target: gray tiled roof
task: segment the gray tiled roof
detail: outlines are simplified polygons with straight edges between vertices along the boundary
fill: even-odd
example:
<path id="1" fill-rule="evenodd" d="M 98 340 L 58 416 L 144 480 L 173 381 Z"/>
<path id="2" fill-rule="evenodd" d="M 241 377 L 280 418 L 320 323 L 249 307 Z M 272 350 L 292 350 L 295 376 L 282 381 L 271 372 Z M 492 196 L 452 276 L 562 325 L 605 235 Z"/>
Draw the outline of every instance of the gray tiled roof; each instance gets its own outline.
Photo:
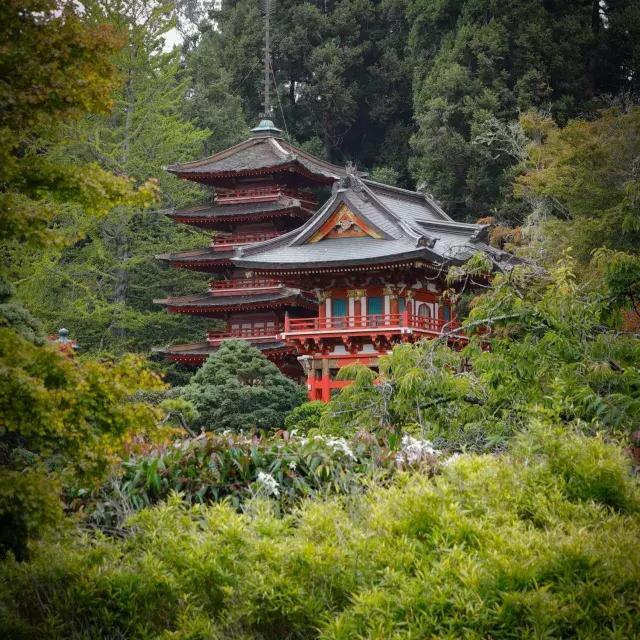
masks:
<path id="1" fill-rule="evenodd" d="M 249 304 L 288 302 L 292 305 L 300 304 L 304 306 L 316 305 L 317 301 L 298 289 L 281 286 L 278 290 L 267 292 L 253 292 L 249 289 L 241 294 L 237 295 L 216 295 L 208 293 L 204 294 L 178 297 L 172 297 L 160 300 L 154 300 L 155 303 L 167 306 L 182 307 L 198 306 L 216 308 L 216 307 L 241 306 Z"/>
<path id="2" fill-rule="evenodd" d="M 219 347 L 218 345 L 212 345 L 207 342 L 193 343 L 173 345 L 162 348 L 153 349 L 155 353 L 167 355 L 188 356 L 200 356 L 207 357 L 217 351 Z M 288 347 L 284 341 L 271 341 L 269 342 L 256 342 L 251 344 L 262 351 L 281 349 Z M 228 338 L 231 339 L 243 339 L 241 338 Z"/>
<path id="3" fill-rule="evenodd" d="M 480 241 L 485 226 L 455 222 L 440 209 L 439 205 L 420 194 L 379 184 L 350 175 L 335 184 L 333 196 L 315 215 L 298 229 L 274 239 L 239 248 L 233 261 L 240 267 L 276 270 L 316 266 L 323 267 L 392 262 L 420 258 L 436 263 L 449 262 L 460 263 L 479 251 L 487 252 L 496 260 L 507 264 L 513 257 Z M 382 239 L 367 237 L 334 238 L 308 243 L 309 239 L 333 213 L 342 202 L 382 235 Z"/>
<path id="4" fill-rule="evenodd" d="M 295 147 L 280 137 L 270 136 L 256 136 L 207 158 L 190 162 L 171 165 L 167 167 L 167 171 L 187 177 L 191 175 L 247 173 L 251 171 L 297 163 L 313 174 L 330 179 L 337 179 L 346 174 L 346 170 L 314 156 L 301 149 Z"/>
<path id="5" fill-rule="evenodd" d="M 224 251 L 214 251 L 209 247 L 204 248 L 170 253 L 158 254 L 154 257 L 160 261 L 177 262 L 182 261 L 189 262 L 223 261 L 231 259 L 234 255 L 234 250 Z"/>
<path id="6" fill-rule="evenodd" d="M 259 213 L 268 213 L 276 211 L 298 209 L 302 208 L 299 200 L 285 196 L 280 196 L 279 200 L 268 202 L 257 202 L 242 204 L 210 204 L 197 206 L 186 209 L 179 209 L 166 214 L 172 217 L 213 218 L 238 216 Z"/>

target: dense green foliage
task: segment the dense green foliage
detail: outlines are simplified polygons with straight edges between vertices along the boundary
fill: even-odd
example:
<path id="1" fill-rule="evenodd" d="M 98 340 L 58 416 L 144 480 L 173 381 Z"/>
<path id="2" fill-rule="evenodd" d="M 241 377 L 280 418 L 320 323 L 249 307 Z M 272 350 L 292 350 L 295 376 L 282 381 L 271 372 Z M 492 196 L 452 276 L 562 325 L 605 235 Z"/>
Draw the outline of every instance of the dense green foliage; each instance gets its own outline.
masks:
<path id="1" fill-rule="evenodd" d="M 70 537 L 56 544 L 42 544 L 31 564 L 5 563 L 0 569 L 0 612 L 9 638 L 263 638 L 526 638 L 543 637 L 632 638 L 640 634 L 637 585 L 640 580 L 638 488 L 618 450 L 601 440 L 536 426 L 503 456 L 464 456 L 447 465 L 436 478 L 406 474 L 388 488 L 374 488 L 369 494 L 347 500 L 306 501 L 298 511 L 284 518 L 274 514 L 263 501 L 255 502 L 242 514 L 227 505 L 187 507 L 177 496 L 161 507 L 142 511 L 129 521 L 128 535 L 121 539 Z"/>
<path id="2" fill-rule="evenodd" d="M 135 357 L 125 358 L 112 365 L 95 362 L 76 362 L 59 353 L 55 347 L 34 345 L 8 328 L 0 328 L 0 505 L 0 557 L 10 550 L 19 558 L 26 557 L 28 540 L 39 535 L 60 516 L 62 506 L 59 496 L 61 478 L 68 487 L 75 484 L 86 486 L 102 479 L 113 462 L 123 454 L 126 441 L 134 434 L 151 433 L 156 426 L 154 409 L 148 405 L 130 400 L 136 390 L 160 388 L 160 381 L 142 367 Z"/>
<path id="3" fill-rule="evenodd" d="M 87 112 L 104 113 L 111 107 L 110 95 L 118 80 L 112 57 L 118 49 L 118 42 L 112 29 L 105 25 L 88 25 L 70 4 L 61 12 L 56 0 L 8 0 L 0 10 L 0 42 L 3 46 L 0 61 L 0 132 L 3 142 L 0 152 L 0 236 L 3 240 L 5 253 L 11 248 L 25 249 L 26 244 L 41 246 L 57 237 L 50 224 L 66 203 L 81 206 L 86 213 L 104 215 L 110 208 L 119 204 L 148 204 L 154 193 L 152 185 L 147 184 L 136 190 L 128 179 L 103 170 L 93 159 L 78 164 L 49 153 L 49 147 L 61 133 L 55 124 L 81 116 Z"/>
<path id="4" fill-rule="evenodd" d="M 477 300 L 466 323 L 469 330 L 480 329 L 481 333 L 459 352 L 437 341 L 424 341 L 421 345 L 396 347 L 392 354 L 382 359 L 378 378 L 366 368 L 345 369 L 340 373 L 347 378 L 355 374 L 355 384 L 343 391 L 332 403 L 322 420 L 331 428 L 358 430 L 365 425 L 372 429 L 412 429 L 445 446 L 479 450 L 501 446 L 535 417 L 552 418 L 556 424 L 574 424 L 587 431 L 604 429 L 624 440 L 640 421 L 640 339 L 605 327 L 602 319 L 612 317 L 611 298 L 585 285 L 577 285 L 572 261 L 565 261 L 548 273 L 536 272 L 526 267 L 516 268 L 511 274 L 496 277 L 491 291 Z"/>
<path id="5" fill-rule="evenodd" d="M 355 0 L 278 2 L 273 27 L 277 120 L 301 146 L 335 161 L 356 160 L 383 183 L 423 182 L 459 217 L 494 214 L 491 241 L 537 262 L 495 275 L 484 254 L 449 269 L 447 298 L 464 306 L 466 337 L 453 349 L 443 339 L 398 347 L 380 362 L 379 372 L 352 366 L 340 374 L 356 380 L 327 405 L 303 402 L 304 391 L 244 341 L 227 341 L 183 387 L 167 389 L 138 354 L 156 344 L 196 336 L 202 328 L 192 319 L 157 311 L 151 298 L 200 290 L 205 277 L 158 267 L 152 254 L 206 244 L 207 235 L 169 222 L 148 207 L 181 205 L 202 197 L 202 192 L 165 174 L 163 165 L 223 148 L 241 139 L 259 114 L 262 35 L 257 1 L 90 0 L 79 5 L 43 0 L 9 0 L 0 7 L 0 234 L 0 627 L 5 638 L 247 639 L 254 638 L 639 638 L 640 494 L 637 477 L 640 407 L 639 109 L 635 104 L 640 66 L 640 8 L 632 0 L 582 2 L 543 0 Z M 82 351 L 65 355 L 42 334 L 69 325 Z M 166 46 L 176 24 L 188 33 L 180 50 Z"/>
<path id="6" fill-rule="evenodd" d="M 575 0 L 552 2 L 533 0 L 409 0 L 408 14 L 412 19 L 410 44 L 414 69 L 414 113 L 418 129 L 412 141 L 415 154 L 410 161 L 416 181 L 424 181 L 451 213 L 476 217 L 502 207 L 502 191 L 508 187 L 509 168 L 514 162 L 488 134 L 496 122 L 505 124 L 517 119 L 518 113 L 534 108 L 548 113 L 562 125 L 570 118 L 590 112 L 608 102 L 607 96 L 638 89 L 638 71 L 628 72 L 638 64 L 640 36 L 640 9 L 635 1 L 607 2 Z M 506 202 L 506 215 L 515 215 Z"/>
<path id="7" fill-rule="evenodd" d="M 339 438 L 268 437 L 260 439 L 230 434 L 203 434 L 195 438 L 156 446 L 129 459 L 103 487 L 86 501 L 91 522 L 103 528 L 122 527 L 125 517 L 142 508 L 168 499 L 173 492 L 180 494 L 185 502 L 191 504 L 225 501 L 237 509 L 256 496 L 268 497 L 284 511 L 299 505 L 302 498 L 323 497 L 334 494 L 347 495 L 363 491 L 367 485 L 390 476 L 396 468 L 436 466 L 436 454 L 414 456 L 409 465 L 396 460 L 397 452 L 379 443 L 375 438 L 365 435 L 349 441 Z M 428 443 L 419 443 L 420 451 L 429 449 Z"/>
<path id="8" fill-rule="evenodd" d="M 147 353 L 151 348 L 178 339 L 199 339 L 206 325 L 178 315 L 167 315 L 153 300 L 170 294 L 190 293 L 206 286 L 206 277 L 186 271 L 164 269 L 154 256 L 161 252 L 205 245 L 209 236 L 182 225 L 175 225 L 159 211 L 145 210 L 138 206 L 115 206 L 107 216 L 87 218 L 85 208 L 68 206 L 53 219 L 57 229 L 67 240 L 63 252 L 54 246 L 36 256 L 21 249 L 14 258 L 14 269 L 20 282 L 19 294 L 52 331 L 64 325 L 78 338 L 83 349 L 93 352 L 121 353 L 130 350 Z M 122 47 L 111 60 L 122 81 L 112 95 L 113 106 L 104 116 L 90 116 L 66 124 L 50 148 L 49 156 L 76 162 L 98 162 L 107 170 L 137 181 L 156 180 L 161 191 L 160 208 L 179 204 L 185 205 L 202 197 L 201 190 L 168 175 L 162 166 L 200 155 L 209 132 L 197 128 L 181 115 L 189 82 L 180 79 L 180 59 L 177 51 L 163 52 L 164 37 L 175 23 L 174 2 L 151 3 L 144 0 L 117 2 L 96 0 L 83 4 L 92 21 L 113 25 L 112 29 L 123 37 Z"/>
<path id="9" fill-rule="evenodd" d="M 280 372 L 275 364 L 269 361 L 259 350 L 242 340 L 227 340 L 205 363 L 191 379 L 188 385 L 181 390 L 181 395 L 192 403 L 198 415 L 192 426 L 212 431 L 270 429 L 277 428 L 283 425 L 286 414 L 303 401 L 305 396 L 304 390 Z"/>
<path id="10" fill-rule="evenodd" d="M 626 109 L 610 109 L 600 113 L 598 118 L 591 121 L 575 119 L 560 129 L 548 118 L 540 118 L 530 115 L 520 120 L 531 141 L 527 147 L 522 173 L 514 184 L 515 194 L 538 209 L 545 208 L 549 218 L 544 230 L 544 248 L 552 256 L 569 245 L 580 260 L 587 262 L 595 249 L 604 248 L 638 254 L 640 247 L 640 173 L 637 165 L 640 152 L 640 106 Z"/>

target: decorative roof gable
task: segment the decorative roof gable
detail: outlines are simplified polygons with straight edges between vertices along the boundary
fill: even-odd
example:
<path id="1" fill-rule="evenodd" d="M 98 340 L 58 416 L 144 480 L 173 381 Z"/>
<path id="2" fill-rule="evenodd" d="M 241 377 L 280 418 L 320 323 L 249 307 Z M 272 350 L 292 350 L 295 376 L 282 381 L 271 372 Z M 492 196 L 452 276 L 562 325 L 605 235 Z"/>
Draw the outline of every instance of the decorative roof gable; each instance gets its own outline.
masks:
<path id="1" fill-rule="evenodd" d="M 438 204 L 421 194 L 387 186 L 364 180 L 347 170 L 347 174 L 334 184 L 332 197 L 300 228 L 274 239 L 239 248 L 231 262 L 243 268 L 262 270 L 266 273 L 315 268 L 327 269 L 358 265 L 367 268 L 377 264 L 388 264 L 417 260 L 434 265 L 460 264 L 479 251 L 489 254 L 497 262 L 506 267 L 518 261 L 515 257 L 492 247 L 482 241 L 483 226 L 454 221 L 442 211 Z"/>
<path id="2" fill-rule="evenodd" d="M 341 202 L 337 208 L 321 226 L 307 241 L 308 245 L 325 239 L 338 238 L 371 237 L 382 240 L 383 235 L 350 209 L 345 202 Z"/>

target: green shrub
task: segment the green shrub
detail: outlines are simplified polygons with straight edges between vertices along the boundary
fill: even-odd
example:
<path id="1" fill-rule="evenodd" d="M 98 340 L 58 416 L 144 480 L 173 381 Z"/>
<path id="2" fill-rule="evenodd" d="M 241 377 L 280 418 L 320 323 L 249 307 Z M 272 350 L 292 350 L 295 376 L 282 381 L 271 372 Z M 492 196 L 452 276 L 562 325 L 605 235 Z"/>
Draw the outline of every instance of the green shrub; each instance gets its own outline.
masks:
<path id="1" fill-rule="evenodd" d="M 103 363 L 93 360 L 66 357 L 55 348 L 32 343 L 14 331 L 0 326 L 0 473 L 0 558 L 10 551 L 18 558 L 26 559 L 29 540 L 36 538 L 58 520 L 62 507 L 59 489 L 62 484 L 89 486 L 100 485 L 114 461 L 119 459 L 134 435 L 156 432 L 158 414 L 153 408 L 133 399 L 138 390 L 162 388 L 162 383 L 145 365 L 141 359 L 133 356 L 124 357 L 117 363 Z"/>
<path id="2" fill-rule="evenodd" d="M 256 349 L 243 340 L 227 340 L 205 363 L 192 378 L 189 384 L 183 388 L 183 396 L 192 403 L 198 416 L 192 423 L 194 427 L 212 431 L 232 430 L 237 431 L 281 428 L 288 413 L 304 401 L 305 395 L 304 389 L 282 374 L 279 369 Z"/>
<path id="3" fill-rule="evenodd" d="M 563 436 L 548 428 L 537 426 L 514 443 L 513 452 L 500 455 L 464 455 L 451 460 L 432 478 L 421 472 L 401 473 L 390 486 L 354 496 L 303 501 L 298 509 L 281 518 L 264 498 L 252 500 L 241 514 L 228 504 L 188 506 L 179 496 L 132 516 L 125 538 L 71 537 L 58 543 L 40 543 L 31 563 L 5 562 L 0 568 L 0 614 L 6 638 L 211 638 L 232 640 L 298 638 L 346 639 L 357 638 L 536 638 L 577 637 L 595 640 L 639 637 L 638 590 L 640 579 L 638 483 L 615 447 L 575 434 L 564 452 Z M 603 477 L 616 479 L 607 491 L 601 491 Z"/>
<path id="4" fill-rule="evenodd" d="M 204 433 L 194 438 L 154 447 L 122 464 L 121 472 L 106 483 L 95 499 L 85 505 L 84 510 L 91 513 L 91 521 L 103 527 L 119 526 L 123 518 L 144 507 L 166 499 L 175 491 L 188 504 L 217 502 L 224 500 L 236 508 L 256 496 L 273 497 L 282 509 L 289 510 L 305 497 L 362 492 L 364 487 L 375 479 L 380 481 L 392 475 L 399 468 L 424 464 L 435 465 L 436 459 L 431 457 L 400 464 L 396 461 L 396 453 L 372 438 L 366 436 L 350 440 L 318 436 L 308 438 L 271 436 L 260 439 L 237 435 Z"/>
<path id="5" fill-rule="evenodd" d="M 294 431 L 300 435 L 318 431 L 320 427 L 321 421 L 327 410 L 327 404 L 320 401 L 310 401 L 302 404 L 295 408 L 286 416 L 284 426 L 290 432 Z"/>

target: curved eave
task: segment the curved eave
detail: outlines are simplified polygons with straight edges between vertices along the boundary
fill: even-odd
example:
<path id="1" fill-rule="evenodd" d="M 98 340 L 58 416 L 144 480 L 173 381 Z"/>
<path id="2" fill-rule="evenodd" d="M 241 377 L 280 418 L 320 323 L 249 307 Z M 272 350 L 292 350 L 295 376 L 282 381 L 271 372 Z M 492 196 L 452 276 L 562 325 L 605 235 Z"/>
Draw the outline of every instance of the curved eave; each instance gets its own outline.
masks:
<path id="1" fill-rule="evenodd" d="M 248 214 L 220 214 L 196 216 L 197 215 L 182 215 L 178 212 L 165 214 L 175 222 L 200 227 L 208 228 L 227 223 L 248 222 L 257 222 L 274 219 L 287 217 L 305 220 L 312 216 L 313 212 L 302 207 L 290 207 L 271 211 L 259 212 Z"/>
<path id="2" fill-rule="evenodd" d="M 317 302 L 300 296 L 293 296 L 274 301 L 253 302 L 249 301 L 222 305 L 192 304 L 186 304 L 174 305 L 169 301 L 156 301 L 156 303 L 164 306 L 168 312 L 173 313 L 200 315 L 213 317 L 230 312 L 255 311 L 288 308 L 297 308 L 309 310 L 315 310 L 317 307 Z"/>
<path id="3" fill-rule="evenodd" d="M 157 348 L 153 349 L 154 353 L 162 356 L 171 361 L 192 366 L 198 366 L 204 363 L 208 357 L 217 351 L 220 346 L 214 346 L 204 341 L 204 343 L 192 343 L 169 346 L 164 348 Z M 264 344 L 256 343 L 251 345 L 259 349 L 266 357 L 274 359 L 297 353 L 295 348 L 282 342 L 277 344 L 271 343 Z"/>
<path id="4" fill-rule="evenodd" d="M 263 272 L 285 273 L 290 272 L 306 272 L 322 270 L 324 272 L 341 271 L 346 269 L 355 270 L 365 270 L 370 267 L 379 269 L 392 268 L 402 264 L 412 264 L 417 261 L 434 265 L 440 265 L 442 261 L 441 257 L 432 254 L 422 247 L 414 251 L 410 251 L 400 254 L 374 257 L 346 259 L 342 261 L 290 263 L 261 262 L 257 260 L 243 260 L 241 256 L 232 259 L 232 263 L 238 267 Z M 451 260 L 447 262 L 455 262 Z"/>
<path id="5" fill-rule="evenodd" d="M 233 257 L 235 251 L 223 251 L 218 257 L 212 252 L 208 252 L 206 257 L 194 256 L 175 254 L 158 254 L 154 257 L 158 260 L 166 263 L 173 268 L 182 268 L 195 271 L 208 272 L 212 272 L 221 267 L 227 267 L 232 266 L 231 258 Z"/>
<path id="6" fill-rule="evenodd" d="M 324 175 L 315 173 L 309 170 L 299 162 L 293 161 L 283 163 L 261 168 L 215 172 L 204 172 L 193 170 L 185 170 L 178 167 L 167 167 L 167 171 L 182 179 L 208 184 L 214 184 L 218 182 L 230 181 L 242 177 L 247 177 L 267 175 L 275 173 L 297 173 L 312 181 L 322 184 L 331 185 L 338 177 Z"/>

